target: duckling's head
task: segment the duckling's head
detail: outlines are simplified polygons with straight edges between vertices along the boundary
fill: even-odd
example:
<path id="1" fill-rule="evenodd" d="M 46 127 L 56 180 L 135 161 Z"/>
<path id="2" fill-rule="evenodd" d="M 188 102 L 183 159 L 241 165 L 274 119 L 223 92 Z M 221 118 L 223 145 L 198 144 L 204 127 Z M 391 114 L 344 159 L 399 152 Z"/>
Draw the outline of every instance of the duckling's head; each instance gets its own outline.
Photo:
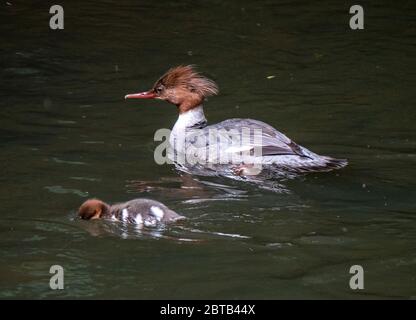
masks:
<path id="1" fill-rule="evenodd" d="M 105 214 L 109 213 L 110 209 L 110 206 L 104 202 L 98 199 L 90 199 L 86 201 L 80 206 L 80 207 L 78 211 L 78 216 L 82 219 L 86 220 L 97 219 L 101 218 Z"/>

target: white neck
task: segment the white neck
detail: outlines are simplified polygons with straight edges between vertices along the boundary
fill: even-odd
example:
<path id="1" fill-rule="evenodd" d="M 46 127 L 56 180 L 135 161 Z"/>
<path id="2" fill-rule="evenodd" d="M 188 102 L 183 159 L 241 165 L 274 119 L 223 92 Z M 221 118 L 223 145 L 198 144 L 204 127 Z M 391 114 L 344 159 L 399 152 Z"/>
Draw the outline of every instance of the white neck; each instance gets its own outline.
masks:
<path id="1" fill-rule="evenodd" d="M 203 107 L 204 106 L 200 105 L 186 112 L 179 114 L 179 116 L 174 126 L 172 131 L 174 131 L 191 127 L 199 123 L 202 123 L 207 121 L 204 114 Z"/>
<path id="2" fill-rule="evenodd" d="M 191 128 L 198 124 L 203 124 L 206 120 L 203 110 L 203 106 L 200 105 L 186 112 L 180 114 L 172 130 L 169 140 L 170 145 L 175 151 L 180 152 L 184 152 L 185 149 L 187 132 Z"/>

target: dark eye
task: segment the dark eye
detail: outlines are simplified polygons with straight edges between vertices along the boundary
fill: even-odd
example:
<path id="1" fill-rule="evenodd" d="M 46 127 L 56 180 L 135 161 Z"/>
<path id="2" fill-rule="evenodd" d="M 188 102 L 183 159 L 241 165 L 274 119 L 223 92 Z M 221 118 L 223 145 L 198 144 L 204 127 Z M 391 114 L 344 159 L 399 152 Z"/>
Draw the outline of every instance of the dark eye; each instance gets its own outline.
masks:
<path id="1" fill-rule="evenodd" d="M 155 92 L 159 94 L 162 92 L 163 88 L 162 86 L 158 86 L 160 87 L 156 87 Z"/>

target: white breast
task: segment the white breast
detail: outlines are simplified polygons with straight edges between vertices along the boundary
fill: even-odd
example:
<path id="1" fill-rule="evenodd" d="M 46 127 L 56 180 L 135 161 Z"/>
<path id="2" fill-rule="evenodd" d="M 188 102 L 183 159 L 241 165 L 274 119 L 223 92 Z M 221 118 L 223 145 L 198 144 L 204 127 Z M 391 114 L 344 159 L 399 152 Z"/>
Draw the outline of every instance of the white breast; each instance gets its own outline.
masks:
<path id="1" fill-rule="evenodd" d="M 206 119 L 203 110 L 203 106 L 201 105 L 194 108 L 184 113 L 180 114 L 172 130 L 169 141 L 171 146 L 176 150 L 180 151 L 184 148 L 185 136 L 186 129 L 191 127 L 198 123 L 206 121 Z"/>

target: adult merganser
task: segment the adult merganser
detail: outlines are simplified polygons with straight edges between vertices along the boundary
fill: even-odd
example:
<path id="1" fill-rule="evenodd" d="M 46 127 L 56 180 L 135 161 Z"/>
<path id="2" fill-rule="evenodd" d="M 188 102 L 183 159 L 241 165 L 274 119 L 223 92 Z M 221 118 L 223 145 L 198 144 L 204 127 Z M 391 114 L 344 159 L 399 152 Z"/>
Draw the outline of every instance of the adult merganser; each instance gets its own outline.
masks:
<path id="1" fill-rule="evenodd" d="M 99 219 L 101 218 L 128 223 L 133 223 L 139 226 L 153 227 L 159 224 L 174 222 L 185 218 L 167 207 L 163 204 L 157 201 L 148 199 L 135 199 L 127 202 L 110 205 L 98 199 L 89 199 L 82 204 L 78 211 L 78 216 L 82 219 L 86 220 Z"/>
<path id="2" fill-rule="evenodd" d="M 169 70 L 160 78 L 149 91 L 126 95 L 124 99 L 161 99 L 176 105 L 179 112 L 179 116 L 172 130 L 169 141 L 176 155 L 192 153 L 196 158 L 204 159 L 206 163 L 199 161 L 198 166 L 202 166 L 207 169 L 219 169 L 212 164 L 218 164 L 219 157 L 232 155 L 232 161 L 226 165 L 234 175 L 241 176 L 255 175 L 259 173 L 257 169 L 252 171 L 253 163 L 260 163 L 263 168 L 267 167 L 273 171 L 305 172 L 324 171 L 341 168 L 347 165 L 347 160 L 318 155 L 299 145 L 271 126 L 261 121 L 249 119 L 229 119 L 213 125 L 207 125 L 202 105 L 206 98 L 218 94 L 218 88 L 215 82 L 203 76 L 196 71 L 192 65 L 175 67 Z M 247 139 L 241 138 L 243 129 L 249 130 L 251 136 Z M 230 139 L 230 131 L 233 135 L 237 131 L 241 139 Z M 174 162 L 182 168 L 191 167 L 186 163 Z M 213 131 L 218 135 L 213 139 L 207 139 Z M 243 157 L 242 153 L 251 157 Z M 225 163 L 221 163 L 223 169 Z"/>

